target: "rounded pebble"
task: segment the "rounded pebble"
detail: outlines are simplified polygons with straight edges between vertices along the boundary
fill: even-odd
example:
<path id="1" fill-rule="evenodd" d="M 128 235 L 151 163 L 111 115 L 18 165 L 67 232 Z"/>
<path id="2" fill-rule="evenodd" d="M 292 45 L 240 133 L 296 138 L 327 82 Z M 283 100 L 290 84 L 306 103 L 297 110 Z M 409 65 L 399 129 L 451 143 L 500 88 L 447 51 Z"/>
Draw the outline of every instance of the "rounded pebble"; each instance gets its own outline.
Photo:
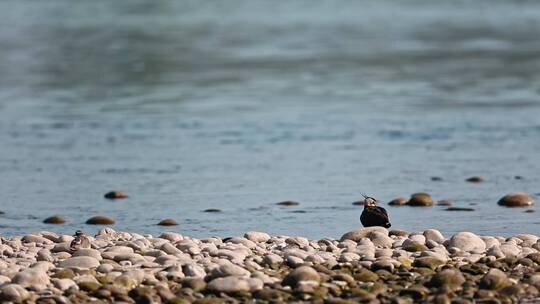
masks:
<path id="1" fill-rule="evenodd" d="M 114 199 L 123 199 L 128 198 L 128 195 L 126 193 L 119 191 L 110 191 L 104 195 L 104 198 L 113 200 Z"/>
<path id="2" fill-rule="evenodd" d="M 388 201 L 388 205 L 396 206 L 400 206 L 407 205 L 408 201 L 406 198 L 400 197 L 395 199 L 394 199 L 389 202 Z"/>
<path id="3" fill-rule="evenodd" d="M 300 205 L 300 202 L 296 201 L 283 201 L 275 204 L 278 204 L 276 205 L 283 206 L 295 206 Z"/>
<path id="4" fill-rule="evenodd" d="M 506 195 L 503 197 L 498 201 L 498 205 L 509 207 L 525 207 L 530 206 L 534 204 L 534 200 L 530 194 L 523 192 L 515 192 Z"/>
<path id="5" fill-rule="evenodd" d="M 53 216 L 46 218 L 43 222 L 47 224 L 62 224 L 66 222 L 64 218 L 60 216 Z"/>
<path id="6" fill-rule="evenodd" d="M 115 224 L 115 222 L 112 218 L 105 216 L 96 216 L 92 217 L 86 221 L 86 224 L 95 225 L 110 225 Z"/>
<path id="7" fill-rule="evenodd" d="M 165 226 L 173 226 L 178 225 L 178 224 L 175 220 L 171 219 L 166 219 L 161 221 L 156 225 Z"/>
<path id="8" fill-rule="evenodd" d="M 434 203 L 434 201 L 430 195 L 426 193 L 420 192 L 421 193 L 416 193 L 412 195 L 407 204 L 407 205 L 412 206 L 432 206 Z"/>

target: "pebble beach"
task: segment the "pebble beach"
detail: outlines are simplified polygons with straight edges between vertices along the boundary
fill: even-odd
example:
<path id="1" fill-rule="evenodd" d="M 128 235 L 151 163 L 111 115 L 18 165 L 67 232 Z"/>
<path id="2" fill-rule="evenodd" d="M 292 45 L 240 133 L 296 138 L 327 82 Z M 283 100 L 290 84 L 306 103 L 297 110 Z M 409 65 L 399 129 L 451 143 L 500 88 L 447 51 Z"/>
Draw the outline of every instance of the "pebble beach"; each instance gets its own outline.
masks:
<path id="1" fill-rule="evenodd" d="M 2 302 L 23 303 L 234 303 L 277 303 L 286 302 L 309 303 L 540 303 L 540 237 L 532 234 L 518 234 L 511 237 L 482 236 L 469 232 L 460 232 L 447 237 L 434 228 L 415 233 L 378 227 L 362 228 L 345 233 L 340 239 L 325 238 L 317 240 L 288 236 L 272 236 L 264 232 L 249 231 L 242 236 L 223 238 L 212 237 L 199 239 L 173 232 L 165 232 L 156 236 L 116 231 L 109 227 L 101 229 L 95 236 L 88 236 L 91 248 L 69 249 L 73 237 L 44 231 L 1 239 L 0 252 L 0 298 Z"/>

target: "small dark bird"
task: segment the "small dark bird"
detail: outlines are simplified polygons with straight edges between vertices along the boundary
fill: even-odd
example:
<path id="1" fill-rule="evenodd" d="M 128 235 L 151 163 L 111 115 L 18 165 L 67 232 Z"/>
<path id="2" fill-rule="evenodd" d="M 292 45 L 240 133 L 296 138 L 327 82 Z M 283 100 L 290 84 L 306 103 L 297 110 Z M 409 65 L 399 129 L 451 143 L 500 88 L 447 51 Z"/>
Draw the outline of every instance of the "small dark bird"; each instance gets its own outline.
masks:
<path id="1" fill-rule="evenodd" d="M 70 244 L 70 252 L 74 252 L 82 248 L 90 248 L 91 246 L 90 241 L 84 234 L 81 230 L 77 230 L 74 235 L 74 239 L 73 240 Z"/>
<path id="2" fill-rule="evenodd" d="M 375 205 L 377 201 L 375 198 L 366 196 L 362 194 L 364 197 L 364 209 L 360 217 L 360 221 L 364 227 L 381 226 L 387 228 L 391 227 L 391 226 L 387 212 L 384 208 Z"/>

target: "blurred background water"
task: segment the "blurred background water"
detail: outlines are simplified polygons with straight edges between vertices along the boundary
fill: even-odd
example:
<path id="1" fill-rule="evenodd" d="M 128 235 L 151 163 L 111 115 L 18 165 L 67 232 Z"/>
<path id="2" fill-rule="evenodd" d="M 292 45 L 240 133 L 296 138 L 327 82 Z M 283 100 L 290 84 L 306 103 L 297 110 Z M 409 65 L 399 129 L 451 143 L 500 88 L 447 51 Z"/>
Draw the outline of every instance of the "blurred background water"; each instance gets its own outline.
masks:
<path id="1" fill-rule="evenodd" d="M 511 191 L 524 191 L 540 196 L 540 3 L 533 1 L 176 1 L 0 1 L 0 209 L 0 231 L 4 236 L 46 229 L 70 234 L 80 228 L 93 233 L 98 227 L 84 225 L 86 218 L 103 213 L 116 219 L 115 229 L 153 233 L 169 229 L 198 237 L 239 235 L 248 230 L 260 230 L 275 234 L 301 235 L 313 238 L 334 237 L 359 226 L 360 207 L 351 205 L 363 191 L 384 201 L 426 190 L 436 199 L 452 199 L 454 206 L 476 208 L 474 212 L 446 212 L 441 208 L 387 207 L 394 227 L 414 231 L 435 227 L 447 234 L 466 229 L 482 234 L 508 235 L 520 232 L 540 233 L 539 213 L 524 213 L 524 209 L 507 209 L 495 205 L 498 199 Z M 102 195 L 109 190 L 124 190 L 132 197 L 119 201 L 106 201 Z M 61 226 L 46 226 L 41 219 L 54 214 L 65 216 L 69 223 Z M 181 225 L 167 229 L 154 225 L 163 218 L 175 218 Z M 301 200 L 301 206 L 285 208 L 274 205 L 281 200 Z M 486 177 L 486 183 L 473 184 L 463 181 L 472 174 Z M 220 208 L 222 213 L 202 213 L 207 208 Z"/>

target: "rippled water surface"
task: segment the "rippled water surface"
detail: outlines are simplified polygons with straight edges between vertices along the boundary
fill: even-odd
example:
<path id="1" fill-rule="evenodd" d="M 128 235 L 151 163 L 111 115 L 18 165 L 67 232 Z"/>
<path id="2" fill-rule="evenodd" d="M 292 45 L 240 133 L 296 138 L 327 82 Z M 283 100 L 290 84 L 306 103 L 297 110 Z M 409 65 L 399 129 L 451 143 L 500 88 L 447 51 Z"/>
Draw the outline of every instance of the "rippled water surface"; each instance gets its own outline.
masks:
<path id="1" fill-rule="evenodd" d="M 446 234 L 466 229 L 482 234 L 507 235 L 520 232 L 540 233 L 539 214 L 498 207 L 496 201 L 511 191 L 525 191 L 540 197 L 540 5 L 533 1 L 339 1 L 155 1 L 4 1 L 0 2 L 0 206 L 0 233 L 7 235 L 46 229 L 70 233 L 79 227 L 92 233 L 97 228 L 84 225 L 85 219 L 101 213 L 117 219 L 114 228 L 140 232 L 158 233 L 166 229 L 155 225 L 161 219 L 174 218 L 181 224 L 171 229 L 192 236 L 237 235 L 252 229 L 278 234 L 338 237 L 344 232 L 359 226 L 360 207 L 351 205 L 363 191 L 384 201 L 419 191 L 430 192 L 435 199 L 450 199 L 455 206 L 476 208 L 474 212 L 446 212 L 442 208 L 387 207 L 394 227 L 414 231 L 436 226 Z M 130 199 L 107 202 L 102 194 L 113 189 L 129 192 Z M 59 227 L 40 224 L 43 218 L 56 214 L 66 216 L 68 223 Z M 285 200 L 301 200 L 301 206 L 282 208 L 274 203 Z M 463 181 L 472 174 L 486 177 L 486 183 L 473 184 Z M 203 213 L 206 208 L 222 208 L 222 213 Z"/>

